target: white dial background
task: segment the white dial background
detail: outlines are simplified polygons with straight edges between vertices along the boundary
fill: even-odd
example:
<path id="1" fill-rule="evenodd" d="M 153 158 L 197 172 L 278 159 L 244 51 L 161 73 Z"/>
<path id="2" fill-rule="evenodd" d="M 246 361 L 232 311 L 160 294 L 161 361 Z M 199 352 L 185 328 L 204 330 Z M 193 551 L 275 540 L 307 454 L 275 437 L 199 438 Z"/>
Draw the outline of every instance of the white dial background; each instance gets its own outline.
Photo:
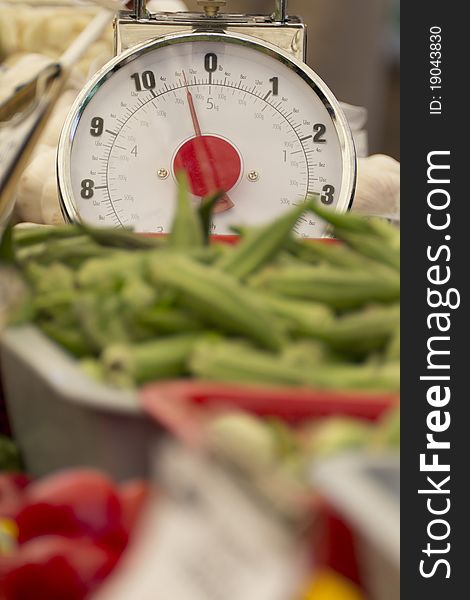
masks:
<path id="1" fill-rule="evenodd" d="M 175 206 L 176 187 L 173 162 L 177 149 L 195 134 L 188 97 L 190 91 L 203 135 L 213 135 L 227 140 L 237 151 L 241 160 L 241 170 L 237 182 L 227 193 L 233 204 L 232 209 L 213 216 L 212 233 L 229 235 L 232 225 L 262 224 L 293 205 L 302 202 L 310 193 L 319 193 L 325 203 L 335 206 L 340 195 L 343 173 L 341 147 L 334 123 L 322 101 L 311 87 L 292 70 L 279 61 L 250 47 L 239 44 L 206 41 L 176 43 L 149 51 L 119 67 L 92 95 L 73 131 L 70 173 L 74 203 L 81 219 L 92 224 L 133 227 L 136 231 L 165 232 L 170 230 Z M 298 234 L 308 237 L 321 235 L 323 226 L 318 220 L 306 218 L 298 224 Z M 210 63 L 211 73 L 207 69 L 207 53 L 217 56 Z"/>

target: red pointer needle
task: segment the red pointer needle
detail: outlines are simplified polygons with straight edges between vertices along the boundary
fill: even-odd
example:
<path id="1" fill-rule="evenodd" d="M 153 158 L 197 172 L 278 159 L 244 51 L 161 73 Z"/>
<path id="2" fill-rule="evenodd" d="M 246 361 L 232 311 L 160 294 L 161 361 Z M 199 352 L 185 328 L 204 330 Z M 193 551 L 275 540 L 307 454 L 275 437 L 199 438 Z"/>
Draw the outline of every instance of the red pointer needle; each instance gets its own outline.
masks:
<path id="1" fill-rule="evenodd" d="M 196 110 L 194 104 L 192 93 L 190 92 L 186 75 L 183 69 L 183 77 L 187 92 L 187 99 L 190 111 L 192 121 L 196 137 L 202 136 L 200 125 Z M 214 213 L 225 212 L 234 206 L 233 201 L 229 197 L 227 193 L 225 193 L 216 204 L 214 208 Z M 213 166 L 211 166 L 212 177 L 217 180 L 217 175 Z M 217 188 L 216 181 L 213 181 L 214 185 L 212 186 L 215 190 Z"/>
<path id="2" fill-rule="evenodd" d="M 190 92 L 186 76 L 183 70 L 183 77 L 184 81 L 187 91 L 187 99 L 190 111 L 192 121 L 196 136 L 200 136 L 202 135 L 200 126 L 196 111 L 194 104 L 192 93 Z"/>

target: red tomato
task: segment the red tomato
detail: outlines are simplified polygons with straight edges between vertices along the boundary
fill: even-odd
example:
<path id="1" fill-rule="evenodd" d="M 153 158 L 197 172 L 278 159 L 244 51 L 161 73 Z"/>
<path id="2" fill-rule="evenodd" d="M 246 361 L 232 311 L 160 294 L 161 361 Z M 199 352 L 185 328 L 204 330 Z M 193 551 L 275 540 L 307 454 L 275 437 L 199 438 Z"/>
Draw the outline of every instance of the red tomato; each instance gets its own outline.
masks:
<path id="1" fill-rule="evenodd" d="M 22 505 L 23 497 L 23 493 L 21 489 L 16 483 L 15 476 L 8 474 L 0 474 L 0 518 L 15 518 Z"/>
<path id="2" fill-rule="evenodd" d="M 113 569 L 117 560 L 117 556 L 108 550 L 98 546 L 92 541 L 84 538 L 72 540 L 56 536 L 44 536 L 30 541 L 19 547 L 16 555 L 8 558 L 3 567 L 1 582 L 1 592 L 6 600 L 83 600 L 89 592 L 93 591 Z"/>
<path id="3" fill-rule="evenodd" d="M 131 534 L 136 525 L 149 498 L 151 489 L 149 484 L 141 480 L 134 480 L 122 484 L 119 488 L 119 495 L 121 500 L 122 510 L 122 518 L 124 527 L 128 534 Z"/>
<path id="4" fill-rule="evenodd" d="M 112 481 L 97 471 L 81 469 L 64 471 L 29 485 L 25 495 L 25 505 L 19 513 L 16 520 L 19 530 L 19 542 L 23 543 L 36 537 L 53 534 L 75 537 L 88 536 L 99 542 L 109 546 L 119 552 L 126 546 L 127 537 L 122 524 L 122 513 L 120 500 Z"/>

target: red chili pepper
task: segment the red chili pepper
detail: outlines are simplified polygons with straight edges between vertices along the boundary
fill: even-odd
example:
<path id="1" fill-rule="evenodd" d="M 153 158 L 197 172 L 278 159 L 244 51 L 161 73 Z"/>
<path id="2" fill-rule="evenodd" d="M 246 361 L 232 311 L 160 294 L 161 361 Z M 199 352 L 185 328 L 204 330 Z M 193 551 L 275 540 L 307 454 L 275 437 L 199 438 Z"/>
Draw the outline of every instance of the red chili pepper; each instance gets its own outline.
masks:
<path id="1" fill-rule="evenodd" d="M 57 536 L 44 536 L 30 541 L 21 546 L 15 555 L 0 558 L 0 593 L 5 600 L 82 600 L 102 582 L 111 572 L 116 564 L 118 558 L 116 554 L 105 548 L 97 546 L 91 539 L 68 539 Z"/>
<path id="2" fill-rule="evenodd" d="M 127 534 L 122 523 L 122 507 L 116 488 L 111 480 L 97 471 L 81 469 L 64 471 L 32 484 L 26 489 L 25 504 L 18 514 L 16 519 L 19 531 L 19 542 L 23 543 L 36 537 L 54 534 L 63 535 L 67 537 L 78 537 L 87 536 L 102 544 L 106 545 L 118 552 L 123 550 L 127 542 Z"/>

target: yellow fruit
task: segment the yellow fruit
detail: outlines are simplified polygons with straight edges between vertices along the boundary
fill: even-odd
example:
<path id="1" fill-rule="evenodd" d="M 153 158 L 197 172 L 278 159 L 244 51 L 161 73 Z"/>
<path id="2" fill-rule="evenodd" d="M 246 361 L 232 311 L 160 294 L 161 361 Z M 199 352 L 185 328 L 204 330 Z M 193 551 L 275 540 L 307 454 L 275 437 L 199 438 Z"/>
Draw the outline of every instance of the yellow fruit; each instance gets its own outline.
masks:
<path id="1" fill-rule="evenodd" d="M 300 600 L 365 600 L 365 597 L 355 585 L 334 571 L 328 570 L 324 570 L 319 572 Z"/>
<path id="2" fill-rule="evenodd" d="M 6 518 L 2 518 L 0 521 L 0 556 L 5 556 L 11 554 L 16 546 L 17 542 L 18 534 L 18 530 L 15 522 L 10 519 Z"/>

